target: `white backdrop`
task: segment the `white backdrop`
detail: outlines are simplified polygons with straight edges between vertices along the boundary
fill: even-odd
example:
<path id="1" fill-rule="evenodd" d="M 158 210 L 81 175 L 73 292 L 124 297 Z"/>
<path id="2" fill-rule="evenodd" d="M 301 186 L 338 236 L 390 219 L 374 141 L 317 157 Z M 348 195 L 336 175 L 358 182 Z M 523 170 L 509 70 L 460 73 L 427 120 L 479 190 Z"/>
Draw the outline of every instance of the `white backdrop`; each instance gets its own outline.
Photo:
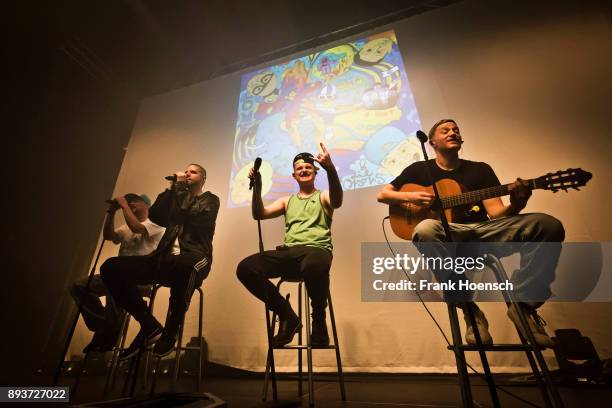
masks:
<path id="1" fill-rule="evenodd" d="M 462 157 L 490 163 L 503 183 L 518 177 L 531 178 L 556 169 L 583 167 L 595 175 L 583 192 L 553 194 L 542 191 L 535 192 L 526 211 L 544 211 L 564 221 L 569 242 L 611 241 L 610 189 L 603 176 L 612 174 L 610 160 L 610 101 L 612 97 L 612 31 L 609 20 L 595 12 L 551 13 L 536 6 L 520 15 L 508 4 L 466 1 L 375 30 L 395 29 L 424 129 L 443 116 L 456 118 L 465 138 Z M 217 221 L 212 272 L 205 282 L 205 335 L 212 361 L 246 369 L 264 370 L 266 345 L 263 306 L 242 287 L 235 275 L 236 264 L 244 257 L 257 251 L 257 230 L 248 208 L 230 209 L 226 207 L 241 72 L 143 100 L 116 186 L 115 195 L 131 192 L 146 193 L 153 198 L 165 187 L 163 176 L 185 168 L 189 162 L 203 163 L 209 173 L 206 188 L 220 196 L 222 205 Z M 360 243 L 384 241 L 379 221 L 387 214 L 387 207 L 376 202 L 377 188 L 346 192 L 343 207 L 335 213 L 333 231 L 335 253 L 330 277 L 344 364 L 347 371 L 392 372 L 454 372 L 454 358 L 421 305 L 414 303 L 361 303 L 360 298 Z M 611 357 L 612 307 L 608 304 L 556 304 L 545 304 L 541 310 L 550 332 L 558 328 L 577 328 L 592 339 L 602 358 Z M 505 305 L 482 304 L 491 324 L 492 337 L 498 342 L 517 341 L 516 334 L 505 314 Z M 528 363 L 521 353 L 499 353 L 489 360 L 498 372 L 524 370 Z M 263 222 L 264 241 L 268 250 L 282 241 L 282 218 Z M 333 351 L 317 351 L 314 359 L 318 371 L 335 370 Z M 432 311 L 450 337 L 445 304 L 430 304 Z M 296 363 L 295 353 L 280 353 L 275 357 L 279 369 L 291 369 Z M 71 350 L 76 354 L 91 337 L 81 323 Z M 196 307 L 187 313 L 186 339 L 196 334 Z M 156 305 L 156 314 L 164 319 L 168 293 L 164 291 Z M 104 252 L 104 258 L 116 254 L 116 248 Z M 552 363 L 553 355 L 548 351 L 546 356 Z"/>

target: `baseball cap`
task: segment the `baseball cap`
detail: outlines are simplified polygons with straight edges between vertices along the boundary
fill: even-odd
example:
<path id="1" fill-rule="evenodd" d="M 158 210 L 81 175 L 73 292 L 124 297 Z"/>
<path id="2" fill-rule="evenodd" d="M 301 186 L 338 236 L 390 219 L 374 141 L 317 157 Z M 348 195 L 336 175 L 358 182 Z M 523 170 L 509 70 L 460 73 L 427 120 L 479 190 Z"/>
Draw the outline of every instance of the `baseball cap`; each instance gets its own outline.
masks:
<path id="1" fill-rule="evenodd" d="M 136 201 L 141 201 L 145 203 L 146 205 L 150 207 L 151 203 L 151 201 L 149 197 L 145 194 L 138 195 L 138 194 L 133 193 L 129 193 L 124 195 L 124 197 L 128 203 L 130 203 Z"/>
<path id="2" fill-rule="evenodd" d="M 294 166 L 299 163 L 303 162 L 312 164 L 317 171 L 319 169 L 318 168 L 315 164 L 314 156 L 310 153 L 307 152 L 303 152 L 296 155 L 293 160 L 293 166 Z"/>

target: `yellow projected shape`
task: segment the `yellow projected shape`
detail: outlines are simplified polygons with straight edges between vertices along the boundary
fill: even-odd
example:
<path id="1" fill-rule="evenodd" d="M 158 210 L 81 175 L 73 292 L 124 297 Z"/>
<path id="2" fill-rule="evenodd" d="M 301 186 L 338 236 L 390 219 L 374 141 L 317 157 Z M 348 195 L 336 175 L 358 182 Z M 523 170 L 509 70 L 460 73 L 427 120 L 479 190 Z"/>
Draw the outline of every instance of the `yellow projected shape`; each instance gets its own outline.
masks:
<path id="1" fill-rule="evenodd" d="M 248 177 L 249 172 L 253 164 L 248 164 L 240 169 L 233 179 L 230 195 L 233 204 L 239 204 L 249 202 L 252 196 L 252 192 L 249 188 L 250 181 Z M 272 178 L 273 170 L 271 165 L 263 160 L 259 171 L 262 178 L 262 196 L 264 196 L 270 191 L 272 184 Z"/>

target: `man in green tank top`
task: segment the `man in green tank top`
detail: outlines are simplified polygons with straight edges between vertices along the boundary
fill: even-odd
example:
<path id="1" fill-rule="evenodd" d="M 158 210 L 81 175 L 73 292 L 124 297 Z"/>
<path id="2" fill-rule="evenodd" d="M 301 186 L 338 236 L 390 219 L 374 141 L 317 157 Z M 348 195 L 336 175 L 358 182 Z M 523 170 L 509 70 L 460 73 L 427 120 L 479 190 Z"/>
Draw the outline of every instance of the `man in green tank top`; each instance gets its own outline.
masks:
<path id="1" fill-rule="evenodd" d="M 321 153 L 316 157 L 309 153 L 300 153 L 293 159 L 293 176 L 299 187 L 299 193 L 282 197 L 272 203 L 264 206 L 261 196 L 261 177 L 251 169 L 250 177 L 255 179 L 252 203 L 253 218 L 259 220 L 285 216 L 285 235 L 284 244 L 276 249 L 252 255 L 241 261 L 237 268 L 237 277 L 251 293 L 264 302 L 279 316 L 280 321 L 278 334 L 273 339 L 274 346 L 281 346 L 289 343 L 302 325 L 288 301 L 284 299 L 269 279 L 278 277 L 291 278 L 300 277 L 304 279 L 311 300 L 313 320 L 311 342 L 312 346 L 328 346 L 329 342 L 325 314 L 329 285 L 329 274 L 332 258 L 331 224 L 333 211 L 342 205 L 343 193 L 339 178 L 328 151 L 321 142 Z M 314 162 L 319 163 L 327 173 L 329 190 L 322 191 L 315 189 L 315 180 L 318 169 Z"/>

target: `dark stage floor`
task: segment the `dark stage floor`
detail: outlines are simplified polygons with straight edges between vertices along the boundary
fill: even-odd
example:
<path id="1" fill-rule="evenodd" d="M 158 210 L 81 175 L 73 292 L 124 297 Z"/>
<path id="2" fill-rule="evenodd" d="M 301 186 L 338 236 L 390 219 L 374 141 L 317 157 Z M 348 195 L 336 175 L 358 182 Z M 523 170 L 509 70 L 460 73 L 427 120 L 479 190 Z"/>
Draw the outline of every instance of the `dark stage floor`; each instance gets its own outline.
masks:
<path id="1" fill-rule="evenodd" d="M 460 392 L 455 375 L 396 375 L 374 374 L 347 374 L 346 379 L 347 402 L 341 402 L 339 387 L 334 376 L 317 376 L 315 383 L 315 406 L 320 407 L 378 407 L 419 407 L 428 408 L 461 406 Z M 209 372 L 203 383 L 203 391 L 210 393 L 227 402 L 228 407 L 254 407 L 261 406 L 262 374 L 237 371 L 230 377 L 226 375 L 213 375 Z M 570 386 L 559 384 L 559 389 L 566 407 L 608 407 L 612 402 L 612 388 L 593 386 Z M 120 377 L 116 387 L 112 394 L 107 397 L 103 396 L 104 376 L 89 375 L 82 377 L 77 396 L 71 395 L 71 402 L 75 404 L 110 399 L 119 397 L 123 378 Z M 538 406 L 544 406 L 539 389 L 535 386 L 521 380 L 528 377 L 498 375 L 495 380 L 498 385 Z M 481 379 L 471 376 L 475 406 L 492 407 L 487 386 Z M 297 384 L 295 377 L 284 375 L 278 382 L 278 394 L 280 399 L 286 400 L 297 399 Z M 195 392 L 195 377 L 186 376 L 179 379 L 176 392 Z M 500 391 L 500 398 L 503 407 L 525 407 L 531 405 L 515 399 Z M 163 376 L 158 382 L 157 392 L 170 392 L 170 376 Z M 74 381 L 73 377 L 63 377 L 59 385 L 71 385 Z M 147 391 L 138 386 L 136 395 L 147 395 Z M 303 395 L 302 406 L 308 407 L 308 395 Z M 304 392 L 308 389 L 305 381 Z"/>

